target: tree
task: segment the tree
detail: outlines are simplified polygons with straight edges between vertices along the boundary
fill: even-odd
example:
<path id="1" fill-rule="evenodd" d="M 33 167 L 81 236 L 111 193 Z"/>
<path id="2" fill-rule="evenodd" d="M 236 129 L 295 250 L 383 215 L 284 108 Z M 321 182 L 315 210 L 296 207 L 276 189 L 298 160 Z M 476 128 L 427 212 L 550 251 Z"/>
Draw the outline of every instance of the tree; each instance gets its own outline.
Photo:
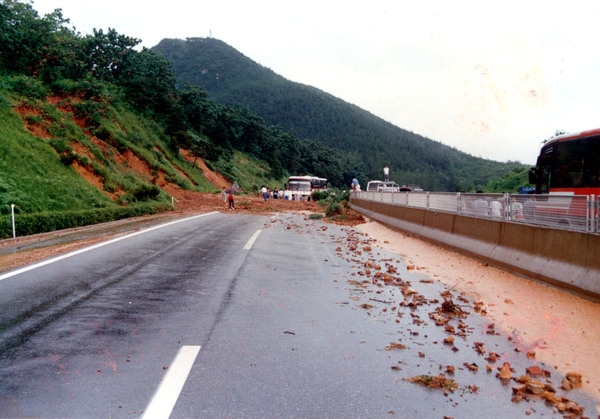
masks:
<path id="1" fill-rule="evenodd" d="M 18 73 L 28 75 L 37 75 L 46 58 L 56 44 L 59 34 L 65 35 L 68 31 L 62 26 L 70 21 L 63 18 L 61 9 L 57 9 L 41 18 L 31 5 L 12 0 L 3 0 L 0 4 L 0 66 L 12 73 Z"/>
<path id="2" fill-rule="evenodd" d="M 214 118 L 218 111 L 218 105 L 208 99 L 208 94 L 195 86 L 187 86 L 186 90 L 180 92 L 179 99 L 179 103 L 183 116 L 183 121 L 178 121 L 182 126 L 184 123 L 186 128 L 192 129 L 198 133 L 203 133 L 205 125 L 209 120 Z"/>
<path id="3" fill-rule="evenodd" d="M 131 103 L 136 107 L 143 110 L 148 110 L 158 115 L 165 117 L 173 111 L 178 99 L 178 91 L 172 66 L 161 56 L 145 48 L 138 53 L 134 51 L 123 60 L 120 65 L 114 68 L 115 80 L 119 85 L 123 87 Z"/>
<path id="4" fill-rule="evenodd" d="M 130 76 L 132 62 L 137 53 L 133 48 L 142 41 L 134 38 L 119 34 L 116 30 L 109 28 L 106 33 L 101 29 L 98 30 L 94 28 L 93 34 L 86 37 L 84 46 L 89 70 L 93 73 L 95 77 L 108 81 L 117 81 Z"/>

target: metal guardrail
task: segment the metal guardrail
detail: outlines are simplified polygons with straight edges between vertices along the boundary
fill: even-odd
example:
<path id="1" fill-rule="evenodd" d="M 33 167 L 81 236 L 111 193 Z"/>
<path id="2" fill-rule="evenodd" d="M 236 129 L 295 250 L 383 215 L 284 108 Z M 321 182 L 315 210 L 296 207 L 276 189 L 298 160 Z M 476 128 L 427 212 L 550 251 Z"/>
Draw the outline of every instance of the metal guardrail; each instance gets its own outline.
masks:
<path id="1" fill-rule="evenodd" d="M 395 205 L 447 212 L 469 216 L 530 224 L 590 233 L 600 233 L 599 211 L 600 207 L 600 197 L 581 195 L 535 195 L 513 194 L 449 193 L 419 192 L 385 192 L 361 191 L 352 193 L 356 198 L 375 201 Z"/>

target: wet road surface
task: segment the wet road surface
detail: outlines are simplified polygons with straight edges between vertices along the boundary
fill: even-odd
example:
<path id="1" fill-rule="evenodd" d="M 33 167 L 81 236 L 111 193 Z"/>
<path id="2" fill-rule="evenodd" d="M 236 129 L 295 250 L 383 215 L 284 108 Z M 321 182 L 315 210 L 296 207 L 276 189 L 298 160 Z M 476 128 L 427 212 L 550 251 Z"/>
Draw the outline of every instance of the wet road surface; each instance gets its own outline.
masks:
<path id="1" fill-rule="evenodd" d="M 280 214 L 273 217 L 214 213 L 187 219 L 128 237 L 20 273 L 0 275 L 0 417 L 173 417 L 410 417 L 564 417 L 557 409 L 536 398 L 512 403 L 514 380 L 504 384 L 497 376 L 504 362 L 510 363 L 515 378 L 526 374 L 526 368 L 536 365 L 551 375 L 532 378 L 553 384 L 557 394 L 567 396 L 594 418 L 596 401 L 575 390 L 566 393 L 560 389 L 560 378 L 554 370 L 529 357 L 516 336 L 505 336 L 496 331 L 479 306 L 449 290 L 442 284 L 408 269 L 399 257 L 371 247 L 369 239 L 353 230 L 306 219 L 301 215 Z M 418 376 L 436 377 L 442 374 L 459 386 L 452 391 L 426 388 L 407 380 Z"/>

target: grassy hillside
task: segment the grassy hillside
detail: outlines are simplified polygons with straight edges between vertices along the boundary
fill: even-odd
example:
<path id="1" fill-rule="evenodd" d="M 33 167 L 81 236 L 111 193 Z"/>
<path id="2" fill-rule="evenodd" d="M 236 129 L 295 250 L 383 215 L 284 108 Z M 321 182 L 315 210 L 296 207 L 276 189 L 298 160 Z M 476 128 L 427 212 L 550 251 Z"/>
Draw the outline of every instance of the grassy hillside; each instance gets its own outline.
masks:
<path id="1" fill-rule="evenodd" d="M 195 161 L 196 157 L 188 151 L 172 151 L 161 125 L 117 102 L 98 103 L 73 96 L 52 95 L 43 100 L 34 100 L 0 90 L 0 120 L 3 126 L 0 135 L 0 214 L 8 214 L 11 204 L 15 204 L 18 212 L 28 213 L 46 211 L 79 210 L 133 204 L 149 200 L 170 202 L 169 189 L 176 188 L 206 192 L 219 192 L 220 188 L 208 181 Z M 268 163 L 236 151 L 228 159 L 208 163 L 213 169 L 229 174 L 229 182 L 237 181 L 243 190 L 255 191 L 264 183 L 283 183 L 285 178 L 275 179 L 269 176 L 271 169 Z"/>
<path id="2" fill-rule="evenodd" d="M 85 217 L 96 222 L 156 211 L 169 208 L 171 201 L 170 191 L 181 189 L 212 193 L 219 193 L 221 188 L 207 180 L 192 154 L 187 151 L 173 152 L 166 141 L 160 125 L 118 103 L 104 103 L 101 107 L 80 98 L 68 96 L 50 96 L 44 100 L 31 99 L 0 90 L 0 223 L 0 238 L 10 237 L 9 218 L 12 204 L 21 221 L 28 214 L 38 219 L 18 222 L 21 235 L 61 228 L 86 224 Z M 214 169 L 236 175 L 227 182 L 237 181 L 242 189 L 251 192 L 256 191 L 262 184 L 283 185 L 284 179 L 273 179 L 269 174 L 271 170 L 268 164 L 236 150 L 227 161 L 221 160 L 211 164 Z M 57 220 L 59 212 L 73 219 L 75 214 L 84 213 L 82 221 Z M 112 212 L 146 205 L 142 211 L 126 211 L 120 214 Z M 95 112 L 87 113 L 92 104 Z M 98 214 L 89 215 L 90 211 Z"/>
<path id="3" fill-rule="evenodd" d="M 395 126 L 353 105 L 313 87 L 289 81 L 257 63 L 223 42 L 212 38 L 188 38 L 187 40 L 165 39 L 153 48 L 173 64 L 177 80 L 180 85 L 190 84 L 199 86 L 208 93 L 212 99 L 227 106 L 241 104 L 264 119 L 266 123 L 280 126 L 301 138 L 316 139 L 350 157 L 356 164 L 362 183 L 371 178 L 380 178 L 382 167 L 386 164 L 390 166 L 391 178 L 399 183 L 417 183 L 430 190 L 468 190 L 483 189 L 488 182 L 502 176 L 509 171 L 524 167 L 519 163 L 501 163 L 474 157 L 430 139 Z"/>
<path id="4" fill-rule="evenodd" d="M 14 111 L 6 95 L 0 95 L 0 119 L 2 126 L 0 133 L 0 193 L 0 214 L 9 214 L 11 204 L 16 205 L 16 212 L 27 212 L 76 210 L 116 205 L 110 198 L 80 176 L 73 168 L 62 163 L 49 141 L 42 140 L 24 129 L 24 122 L 20 115 Z"/>
<path id="5" fill-rule="evenodd" d="M 19 212 L 74 210 L 138 203 L 149 199 L 167 202 L 171 199 L 166 190 L 173 187 L 204 192 L 218 192 L 219 188 L 206 179 L 197 165 L 183 157 L 183 153 L 173 152 L 166 142 L 160 125 L 116 103 L 105 103 L 101 109 L 94 107 L 98 112 L 95 116 L 84 112 L 91 104 L 80 98 L 52 96 L 45 100 L 32 100 L 0 91 L 0 119 L 2 126 L 0 133 L 0 172 L 0 213 L 7 214 L 11 204 L 15 204 Z M 274 181 L 268 175 L 270 168 L 268 164 L 236 151 L 228 161 L 213 163 L 214 168 L 237 175 L 229 181 L 237 180 L 241 187 L 251 192 L 267 180 Z"/>

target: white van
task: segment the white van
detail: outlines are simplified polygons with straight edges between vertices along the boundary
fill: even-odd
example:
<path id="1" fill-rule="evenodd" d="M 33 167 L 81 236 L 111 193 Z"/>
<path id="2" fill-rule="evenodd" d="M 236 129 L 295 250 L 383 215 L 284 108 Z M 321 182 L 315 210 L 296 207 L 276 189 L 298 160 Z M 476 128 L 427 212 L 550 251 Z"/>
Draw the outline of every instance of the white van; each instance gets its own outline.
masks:
<path id="1" fill-rule="evenodd" d="M 377 187 L 377 191 L 382 192 L 398 192 L 400 189 L 400 187 L 397 183 L 393 182 L 381 182 Z"/>
<path id="2" fill-rule="evenodd" d="M 378 180 L 373 180 L 368 182 L 366 191 L 378 191 L 378 186 L 383 183 L 382 181 Z"/>

